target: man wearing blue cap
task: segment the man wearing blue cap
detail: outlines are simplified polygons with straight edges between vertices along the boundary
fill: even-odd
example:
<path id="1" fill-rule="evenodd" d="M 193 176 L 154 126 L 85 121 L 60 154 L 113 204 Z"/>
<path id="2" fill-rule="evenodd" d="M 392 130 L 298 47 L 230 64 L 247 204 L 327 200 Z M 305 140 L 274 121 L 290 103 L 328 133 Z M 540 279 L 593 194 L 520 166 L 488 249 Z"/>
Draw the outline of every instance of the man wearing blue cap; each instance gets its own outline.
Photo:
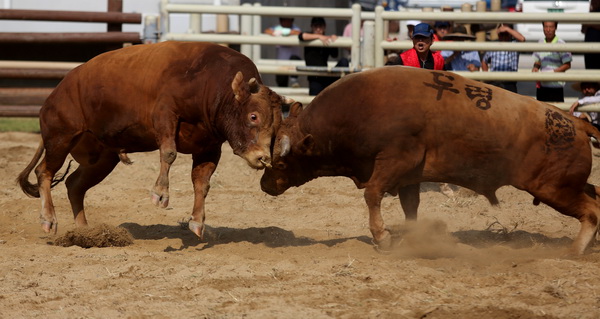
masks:
<path id="1" fill-rule="evenodd" d="M 439 51 L 431 51 L 430 48 L 433 42 L 433 31 L 428 23 L 419 23 L 414 28 L 412 36 L 413 48 L 404 52 L 394 61 L 389 61 L 387 65 L 402 65 L 435 70 L 443 70 L 444 66 L 444 59 Z"/>

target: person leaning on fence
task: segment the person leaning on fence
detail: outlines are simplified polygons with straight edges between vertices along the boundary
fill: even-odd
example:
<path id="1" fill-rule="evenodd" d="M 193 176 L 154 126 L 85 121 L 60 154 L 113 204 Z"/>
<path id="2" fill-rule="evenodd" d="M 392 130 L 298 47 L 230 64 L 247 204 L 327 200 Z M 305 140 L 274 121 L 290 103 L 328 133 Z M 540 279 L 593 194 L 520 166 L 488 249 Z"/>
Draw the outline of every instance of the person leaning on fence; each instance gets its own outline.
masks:
<path id="1" fill-rule="evenodd" d="M 328 45 L 337 39 L 337 35 L 325 35 L 326 23 L 323 17 L 314 17 L 311 21 L 311 32 L 301 32 L 298 37 L 300 41 L 306 41 L 319 40 L 326 46 L 322 47 L 312 47 L 306 46 L 304 49 L 305 62 L 307 66 L 316 66 L 327 67 L 329 57 L 337 58 L 339 53 L 337 48 L 328 47 Z M 309 95 L 315 96 L 340 77 L 308 76 L 309 88 Z M 348 66 L 348 62 L 346 59 L 342 59 L 336 66 Z"/>
<path id="2" fill-rule="evenodd" d="M 533 72 L 564 72 L 571 68 L 572 54 L 569 52 L 533 52 L 534 65 L 532 71 Z M 552 81 L 540 82 L 538 81 L 536 85 L 537 88 L 536 95 L 537 100 L 551 102 L 564 102 L 564 88 L 565 82 L 557 81 Z M 565 43 L 564 41 L 556 36 L 556 31 L 558 22 L 554 21 L 542 21 L 544 36 L 546 36 L 538 41 L 541 43 Z"/>
<path id="3" fill-rule="evenodd" d="M 414 27 L 412 36 L 413 48 L 407 50 L 394 59 L 390 59 L 385 65 L 402 65 L 420 68 L 438 70 L 444 70 L 444 60 L 439 51 L 431 51 L 430 48 L 433 42 L 433 31 L 428 23 L 419 23 Z"/>
<path id="4" fill-rule="evenodd" d="M 480 56 L 478 51 L 451 51 L 445 50 L 440 53 L 444 57 L 445 63 L 445 69 L 455 71 L 471 71 L 469 72 L 479 71 L 481 64 Z M 463 26 L 456 26 L 453 32 L 445 35 L 442 39 L 444 41 L 471 41 L 475 39 L 475 36 L 467 34 L 467 29 Z"/>
<path id="5" fill-rule="evenodd" d="M 596 82 L 582 82 L 573 84 L 573 88 L 579 91 L 581 91 L 584 97 L 576 101 L 572 104 L 570 108 L 569 113 L 580 118 L 586 119 L 592 123 L 596 128 L 600 129 L 600 118 L 598 112 L 576 112 L 577 107 L 585 105 L 594 104 L 600 103 L 600 83 Z"/>
<path id="6" fill-rule="evenodd" d="M 488 51 L 483 56 L 481 65 L 483 71 L 502 72 L 518 72 L 519 56 L 519 52 L 515 51 Z M 524 42 L 526 39 L 522 34 L 507 25 L 501 24 L 496 30 L 499 42 Z M 491 81 L 490 84 L 494 85 L 513 92 L 518 93 L 516 81 Z"/>
<path id="7" fill-rule="evenodd" d="M 295 36 L 301 33 L 301 29 L 294 24 L 294 19 L 287 17 L 280 17 L 278 25 L 265 29 L 264 33 L 274 36 Z M 300 55 L 300 48 L 296 46 L 277 45 L 277 60 L 301 60 Z M 276 75 L 276 82 L 279 87 L 287 87 L 289 83 L 293 87 L 299 87 L 298 78 L 297 76 L 288 77 L 287 75 Z"/>

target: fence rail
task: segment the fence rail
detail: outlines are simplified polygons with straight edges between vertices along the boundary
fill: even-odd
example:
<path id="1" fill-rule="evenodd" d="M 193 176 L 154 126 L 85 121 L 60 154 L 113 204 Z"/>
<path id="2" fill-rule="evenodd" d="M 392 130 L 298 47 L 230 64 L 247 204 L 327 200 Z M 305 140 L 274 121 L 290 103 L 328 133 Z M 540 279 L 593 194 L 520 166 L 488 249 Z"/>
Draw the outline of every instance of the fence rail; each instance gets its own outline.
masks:
<path id="1" fill-rule="evenodd" d="M 261 73 L 272 74 L 325 75 L 337 76 L 383 65 L 384 50 L 404 50 L 412 47 L 412 41 L 386 41 L 384 27 L 389 20 L 404 22 L 410 20 L 433 21 L 441 20 L 465 23 L 479 23 L 483 24 L 537 22 L 552 20 L 562 23 L 581 23 L 600 24 L 600 13 L 575 14 L 571 13 L 545 13 L 541 14 L 498 12 L 413 12 L 407 11 L 393 12 L 383 11 L 383 7 L 377 7 L 375 12 L 362 12 L 359 5 L 354 5 L 350 8 L 269 7 L 258 4 L 246 4 L 239 6 L 219 6 L 171 3 L 167 0 L 161 0 L 161 40 L 202 41 L 229 44 L 240 44 L 242 52 L 253 60 Z M 329 46 L 351 49 L 351 63 L 349 72 L 329 69 L 325 73 L 308 68 L 297 68 L 305 64 L 301 61 L 284 61 L 261 58 L 261 45 L 324 46 L 320 41 L 301 42 L 297 37 L 273 37 L 262 34 L 261 18 L 265 16 L 286 16 L 311 17 L 316 16 L 351 21 L 353 25 L 352 37 L 340 37 Z M 600 43 L 571 43 L 561 44 L 474 42 L 436 42 L 432 48 L 436 50 L 469 50 L 486 51 L 509 50 L 521 52 L 548 51 L 565 51 L 577 53 L 600 53 Z M 468 78 L 485 81 L 600 81 L 600 72 L 572 69 L 562 73 L 533 73 L 528 70 L 513 72 L 455 72 Z M 200 33 L 196 26 L 190 26 L 190 33 L 170 33 L 170 15 L 186 13 L 192 15 L 190 20 L 197 24 L 200 14 L 240 15 L 240 35 Z M 77 64 L 62 64 L 26 62 L 19 64 L 14 61 L 0 62 L 0 76 L 16 78 L 34 77 L 39 78 L 60 78 Z M 109 12 L 93 13 L 82 13 L 76 12 L 59 18 L 75 21 L 118 23 L 141 23 L 141 15 Z M 56 14 L 56 12 L 38 12 L 34 10 L 0 10 L 0 19 L 48 20 L 53 18 L 43 15 Z M 312 98 L 307 96 L 305 90 L 287 91 L 284 87 L 275 89 L 307 104 Z M 12 35 L 20 39 L 1 38 L 10 36 L 0 32 L 0 41 L 30 41 L 22 35 Z M 67 34 L 50 41 L 69 41 L 79 35 Z M 581 107 L 585 111 L 600 111 L 600 105 Z M 556 105 L 566 110 L 573 99 Z M 360 37 L 361 20 L 366 20 L 364 24 L 364 39 Z M 101 41 L 102 35 L 98 37 L 89 41 Z"/>

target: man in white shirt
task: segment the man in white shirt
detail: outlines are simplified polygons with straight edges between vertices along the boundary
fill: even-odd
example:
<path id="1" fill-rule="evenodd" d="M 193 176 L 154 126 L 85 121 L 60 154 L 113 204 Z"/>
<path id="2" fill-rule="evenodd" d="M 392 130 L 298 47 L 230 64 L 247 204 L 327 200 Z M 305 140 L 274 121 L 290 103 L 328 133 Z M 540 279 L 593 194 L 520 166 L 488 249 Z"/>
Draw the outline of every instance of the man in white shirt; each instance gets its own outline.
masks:
<path id="1" fill-rule="evenodd" d="M 600 103 L 600 83 L 596 82 L 581 82 L 578 88 L 575 83 L 574 87 L 582 92 L 584 96 L 583 98 L 579 99 L 573 103 L 569 111 L 569 113 L 575 116 L 586 119 L 592 123 L 596 127 L 600 130 L 600 119 L 597 112 L 588 112 L 585 114 L 575 111 L 578 106 L 591 104 Z"/>

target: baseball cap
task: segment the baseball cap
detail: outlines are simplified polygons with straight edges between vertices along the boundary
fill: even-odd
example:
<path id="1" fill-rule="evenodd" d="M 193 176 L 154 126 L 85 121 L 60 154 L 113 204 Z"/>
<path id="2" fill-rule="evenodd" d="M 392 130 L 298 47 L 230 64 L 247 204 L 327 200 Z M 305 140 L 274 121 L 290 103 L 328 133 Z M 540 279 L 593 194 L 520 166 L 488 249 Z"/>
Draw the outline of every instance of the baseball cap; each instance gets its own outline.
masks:
<path id="1" fill-rule="evenodd" d="M 434 28 L 445 27 L 450 27 L 450 22 L 446 21 L 436 21 L 434 25 Z"/>
<path id="2" fill-rule="evenodd" d="M 413 32 L 412 37 L 418 36 L 431 37 L 433 33 L 430 25 L 426 23 L 418 23 L 414 28 Z"/>

